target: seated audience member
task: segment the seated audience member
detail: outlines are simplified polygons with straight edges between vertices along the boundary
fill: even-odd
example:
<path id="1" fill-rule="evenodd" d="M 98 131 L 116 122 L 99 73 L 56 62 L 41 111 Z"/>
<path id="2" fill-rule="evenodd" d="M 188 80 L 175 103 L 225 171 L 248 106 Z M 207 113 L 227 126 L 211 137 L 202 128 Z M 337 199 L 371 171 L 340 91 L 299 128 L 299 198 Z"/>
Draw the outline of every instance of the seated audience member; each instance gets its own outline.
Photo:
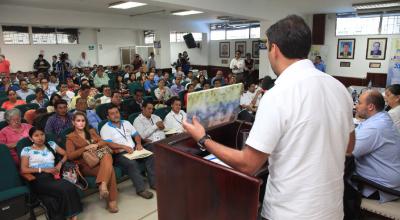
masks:
<path id="1" fill-rule="evenodd" d="M 123 76 L 119 75 L 117 75 L 115 79 L 115 89 L 119 90 L 123 93 L 126 93 L 127 91 L 127 85 L 125 84 Z"/>
<path id="2" fill-rule="evenodd" d="M 199 79 L 199 83 L 201 86 L 202 88 L 204 84 L 207 80 L 204 75 L 200 75 L 198 78 Z"/>
<path id="3" fill-rule="evenodd" d="M 322 60 L 321 56 L 316 56 L 314 60 L 314 65 L 316 69 L 320 70 L 320 71 L 325 73 L 326 71 L 326 67 L 323 61 Z"/>
<path id="4" fill-rule="evenodd" d="M 89 82 L 90 81 L 86 79 L 82 79 L 81 82 L 81 86 L 84 85 L 91 86 Z"/>
<path id="5" fill-rule="evenodd" d="M 17 95 L 15 91 L 13 90 L 8 90 L 7 93 L 8 100 L 3 103 L 1 107 L 2 108 L 6 110 L 9 110 L 15 107 L 16 106 L 25 104 L 27 103 L 23 100 L 17 99 Z"/>
<path id="6" fill-rule="evenodd" d="M 0 91 L 6 91 L 11 90 L 15 91 L 19 90 L 19 86 L 17 85 L 13 85 L 10 80 L 10 77 L 9 76 L 5 76 L 3 77 L 2 78 L 2 79 L 0 87 Z"/>
<path id="7" fill-rule="evenodd" d="M 154 92 L 155 96 L 159 102 L 164 103 L 171 98 L 172 94 L 169 88 L 167 87 L 165 87 L 165 83 L 164 79 L 160 79 L 158 82 L 158 88 L 156 88 Z"/>
<path id="8" fill-rule="evenodd" d="M 126 80 L 127 84 L 129 84 L 135 82 L 136 82 L 136 73 L 131 72 L 130 74 L 129 72 L 129 76 Z"/>
<path id="9" fill-rule="evenodd" d="M 203 90 L 207 90 L 211 88 L 211 84 L 207 81 L 205 81 L 202 87 Z"/>
<path id="10" fill-rule="evenodd" d="M 64 83 L 60 85 L 60 91 L 58 93 L 62 98 L 63 99 L 69 103 L 70 103 L 72 99 L 75 95 L 75 93 L 74 92 L 69 90 L 67 84 L 64 84 Z"/>
<path id="11" fill-rule="evenodd" d="M 142 106 L 143 108 L 142 112 L 134 121 L 133 125 L 137 130 L 141 137 L 147 142 L 154 142 L 165 138 L 165 134 L 163 130 L 164 130 L 165 127 L 162 120 L 159 116 L 152 114 L 154 109 L 152 102 L 146 101 L 145 101 Z"/>
<path id="12" fill-rule="evenodd" d="M 400 135 L 393 123 L 388 113 L 384 111 L 385 102 L 383 97 L 378 91 L 372 90 L 368 90 L 361 94 L 358 104 L 356 106 L 356 113 L 360 118 L 367 119 L 359 124 L 355 130 L 355 145 L 352 154 L 355 159 L 355 173 L 365 178 L 383 186 L 396 190 L 400 190 Z M 392 201 L 400 197 L 398 197 L 382 192 L 368 186 L 364 186 L 361 192 L 363 196 L 379 200 L 382 202 Z M 358 206 L 356 210 L 360 210 Z"/>
<path id="13" fill-rule="evenodd" d="M 188 94 L 192 92 L 194 92 L 194 86 L 193 84 L 190 84 L 186 85 L 187 89 L 184 95 L 184 106 L 186 109 L 187 104 Z"/>
<path id="14" fill-rule="evenodd" d="M 253 83 L 251 83 L 247 91 L 242 94 L 240 100 L 240 105 L 242 109 L 246 109 L 249 113 L 255 113 L 256 111 L 262 96 L 262 90 L 257 90 L 256 92 L 256 85 Z"/>
<path id="15" fill-rule="evenodd" d="M 56 93 L 53 93 L 49 100 L 48 105 L 46 108 L 48 113 L 51 113 L 55 111 L 54 106 L 55 102 L 62 99 L 62 97 Z"/>
<path id="16" fill-rule="evenodd" d="M 230 76 L 228 81 L 228 85 L 232 85 L 237 83 L 236 80 L 236 76 L 232 75 L 233 76 Z"/>
<path id="17" fill-rule="evenodd" d="M 154 162 L 154 157 L 150 156 L 139 160 L 131 160 L 123 156 L 125 153 L 132 153 L 136 150 L 140 151 L 144 148 L 141 143 L 141 137 L 129 121 L 121 120 L 121 116 L 117 106 L 111 104 L 107 109 L 107 115 L 108 121 L 102 128 L 100 132 L 102 139 L 106 141 L 111 148 L 113 148 L 116 153 L 114 156 L 116 165 L 122 168 L 127 174 L 133 183 L 137 194 L 142 197 L 150 200 L 154 196 L 150 191 L 146 190 L 144 181 L 139 168 L 138 163 L 144 163 L 149 183 L 151 188 L 155 189 Z"/>
<path id="18" fill-rule="evenodd" d="M 95 176 L 99 191 L 100 197 L 106 199 L 108 204 L 107 209 L 112 213 L 118 212 L 117 201 L 117 188 L 116 177 L 114 172 L 112 155 L 110 153 L 106 154 L 100 159 L 100 163 L 94 167 L 90 167 L 85 161 L 82 156 L 85 151 L 96 150 L 104 147 L 108 147 L 107 143 L 101 139 L 94 129 L 89 129 L 87 116 L 82 112 L 79 111 L 74 113 L 72 121 L 74 130 L 73 132 L 67 135 L 66 144 L 66 150 L 69 160 L 77 161 L 81 172 L 86 176 Z M 77 102 L 77 108 L 80 102 L 83 98 L 79 98 Z M 83 105 L 86 104 L 86 100 L 84 100 Z"/>
<path id="19" fill-rule="evenodd" d="M 194 76 L 191 83 L 193 84 L 194 88 L 194 90 L 198 90 L 203 88 L 202 87 L 200 83 L 199 84 L 199 79 L 195 77 Z"/>
<path id="20" fill-rule="evenodd" d="M 35 75 L 32 72 L 28 77 L 29 82 L 28 87 L 30 89 L 34 91 L 36 88 L 40 87 L 40 86 Z"/>
<path id="21" fill-rule="evenodd" d="M 180 92 L 184 91 L 185 89 L 183 85 L 181 85 L 182 76 L 181 78 L 180 76 L 175 79 L 175 84 L 171 86 L 171 91 L 173 96 L 178 96 Z"/>
<path id="22" fill-rule="evenodd" d="M 400 84 L 394 84 L 389 86 L 388 86 L 385 91 L 385 98 L 386 102 L 390 107 L 391 108 L 388 112 L 393 121 L 396 126 L 398 131 L 400 132 Z"/>
<path id="23" fill-rule="evenodd" d="M 23 79 L 19 81 L 20 89 L 16 91 L 16 93 L 22 100 L 26 101 L 26 97 L 30 95 L 35 94 L 32 90 L 28 88 L 28 84 L 26 80 L 24 79 Z"/>
<path id="24" fill-rule="evenodd" d="M 19 85 L 19 79 L 15 76 L 17 76 L 16 73 L 10 73 L 10 83 L 13 85 Z"/>
<path id="25" fill-rule="evenodd" d="M 148 79 L 146 80 L 144 84 L 144 88 L 147 94 L 150 94 L 152 89 L 156 88 L 157 86 L 157 85 L 154 80 L 155 74 L 153 73 L 149 73 Z"/>
<path id="26" fill-rule="evenodd" d="M 45 132 L 48 133 L 52 133 L 58 135 L 65 129 L 67 128 L 71 128 L 72 126 L 72 117 L 68 112 L 67 102 L 64 100 L 59 100 L 55 102 L 54 106 L 55 110 L 55 114 L 54 114 L 48 118 L 45 128 Z"/>
<path id="27" fill-rule="evenodd" d="M 82 85 L 79 91 L 77 96 L 74 96 L 69 104 L 69 110 L 75 109 L 76 101 L 79 98 L 83 98 L 87 100 L 88 101 L 92 101 L 94 98 L 90 96 L 89 96 L 91 91 L 91 87 L 88 85 Z"/>
<path id="28" fill-rule="evenodd" d="M 44 195 L 53 198 L 51 202 L 44 202 L 51 204 L 46 207 L 51 219 L 64 219 L 77 220 L 78 214 L 82 212 L 83 209 L 77 189 L 73 184 L 62 178 L 60 178 L 60 172 L 62 165 L 66 162 L 67 158 L 65 151 L 52 141 L 47 142 L 45 138 L 45 133 L 41 130 L 34 127 L 29 130 L 29 136 L 33 143 L 31 146 L 25 146 L 21 152 L 21 174 L 34 174 L 35 179 L 30 182 L 30 189 L 37 195 Z M 56 165 L 55 162 L 55 154 L 57 153 L 63 157 Z"/>
<path id="29" fill-rule="evenodd" d="M 58 87 L 59 83 L 57 76 L 57 73 L 53 72 L 51 72 L 49 79 L 49 87 L 51 87 L 56 90 L 57 90 L 57 85 Z"/>
<path id="30" fill-rule="evenodd" d="M 165 86 L 170 87 L 172 86 L 172 82 L 169 77 L 170 76 L 168 72 L 166 72 L 164 73 L 162 78 L 163 78 L 165 82 Z"/>
<path id="31" fill-rule="evenodd" d="M 139 69 L 136 73 L 136 78 L 139 82 L 140 78 L 142 80 L 146 80 L 146 74 L 145 70 L 143 66 L 139 67 Z"/>
<path id="32" fill-rule="evenodd" d="M 46 97 L 44 92 L 43 89 L 39 88 L 38 87 L 35 91 L 35 99 L 34 99 L 30 102 L 33 103 L 38 104 L 40 108 L 45 108 L 46 105 L 48 101 L 47 97 Z"/>
<path id="33" fill-rule="evenodd" d="M 162 74 L 162 70 L 157 70 L 155 73 L 155 75 L 154 80 L 157 85 L 159 81 L 159 80 L 163 78 Z M 155 72 L 155 69 L 154 70 Z"/>
<path id="34" fill-rule="evenodd" d="M 46 78 L 46 77 L 45 73 L 41 72 L 38 72 L 37 75 L 37 80 L 40 84 L 40 80 L 44 78 Z"/>
<path id="35" fill-rule="evenodd" d="M 134 113 L 140 112 L 142 111 L 143 97 L 143 90 L 139 89 L 136 89 L 134 92 L 134 99 L 130 101 L 127 105 L 123 105 L 122 108 L 122 110 L 125 116 L 130 117 L 128 116 Z"/>
<path id="36" fill-rule="evenodd" d="M 215 80 L 218 80 L 216 79 L 220 80 L 221 86 L 224 85 L 225 85 L 224 77 L 223 76 L 223 72 L 220 70 L 218 70 L 216 74 L 216 76 L 211 79 L 211 85 L 215 87 Z"/>
<path id="37" fill-rule="evenodd" d="M 171 98 L 171 105 L 172 109 L 171 110 L 167 115 L 164 120 L 165 129 L 168 130 L 174 130 L 180 133 L 184 132 L 184 129 L 182 125 L 183 120 L 186 118 L 186 114 L 182 109 L 181 111 L 182 104 L 179 98 L 178 97 L 175 97 Z"/>
<path id="38" fill-rule="evenodd" d="M 98 124 L 102 121 L 98 115 L 96 114 L 95 110 L 88 109 L 88 104 L 86 99 L 84 98 L 78 98 L 76 102 L 76 111 L 80 111 L 86 114 L 87 119 L 87 123 L 93 128 L 97 131 L 98 127 Z"/>
<path id="39" fill-rule="evenodd" d="M 103 96 L 99 98 L 100 102 L 100 104 L 110 103 L 111 101 L 111 89 L 108 85 L 104 85 L 102 90 L 103 92 Z"/>
<path id="40" fill-rule="evenodd" d="M 104 69 L 103 66 L 99 66 L 97 69 L 96 76 L 95 74 L 94 80 L 94 84 L 96 88 L 100 88 L 103 85 L 108 85 L 110 80 L 108 76 L 108 74 L 104 73 Z"/>
<path id="41" fill-rule="evenodd" d="M 40 81 L 41 87 L 45 94 L 47 99 L 51 99 L 50 98 L 52 94 L 57 92 L 56 88 L 52 87 L 49 86 L 49 82 L 48 82 L 47 78 L 42 78 Z"/>
<path id="42" fill-rule="evenodd" d="M 182 79 L 185 77 L 185 73 L 182 71 L 182 67 L 180 66 L 179 65 L 176 69 L 176 72 L 174 77 L 176 78 L 180 77 Z"/>
<path id="43" fill-rule="evenodd" d="M 214 82 L 213 86 L 214 88 L 218 88 L 222 86 L 222 80 L 220 79 L 215 79 Z"/>
<path id="44" fill-rule="evenodd" d="M 129 77 L 131 73 L 131 66 L 129 65 L 125 65 L 124 70 L 122 74 L 122 75 L 124 79 L 125 80 L 129 79 Z"/>
<path id="45" fill-rule="evenodd" d="M 81 83 L 81 78 L 80 78 L 82 74 L 80 73 L 78 68 L 74 67 L 73 67 L 71 71 L 70 76 L 75 84 L 80 85 Z"/>
<path id="46" fill-rule="evenodd" d="M 123 116 L 123 117 L 127 118 L 129 116 L 128 113 L 123 112 L 131 107 L 127 106 L 122 106 L 122 96 L 120 92 L 121 91 L 116 90 L 112 92 L 111 96 L 111 100 L 110 104 L 112 104 L 116 106 L 120 111 Z M 106 119 L 107 117 L 107 112 L 103 111 L 99 112 L 96 112 L 98 116 L 102 119 Z"/>
<path id="47" fill-rule="evenodd" d="M 194 79 L 193 72 L 192 71 L 188 71 L 188 73 L 184 81 L 184 82 L 188 83 L 192 83 L 193 77 Z"/>
<path id="48" fill-rule="evenodd" d="M 74 92 L 74 91 L 79 89 L 80 87 L 79 85 L 74 83 L 73 79 L 71 77 L 67 77 L 66 80 L 67 87 L 69 91 Z"/>
<path id="49" fill-rule="evenodd" d="M 34 117 L 32 125 L 37 128 L 43 130 L 45 130 L 46 123 L 48 119 L 53 113 L 47 113 L 47 110 L 44 108 L 38 108 L 40 109 L 36 109 L 35 114 L 35 119 Z"/>
<path id="50" fill-rule="evenodd" d="M 19 158 L 17 154 L 16 146 L 17 142 L 21 139 L 29 136 L 29 129 L 33 126 L 29 125 L 31 124 L 21 123 L 21 114 L 20 110 L 14 108 L 6 111 L 4 116 L 6 121 L 8 124 L 7 126 L 0 130 L 0 143 L 5 145 L 9 148 L 11 156 L 12 156 L 18 167 L 19 165 Z"/>

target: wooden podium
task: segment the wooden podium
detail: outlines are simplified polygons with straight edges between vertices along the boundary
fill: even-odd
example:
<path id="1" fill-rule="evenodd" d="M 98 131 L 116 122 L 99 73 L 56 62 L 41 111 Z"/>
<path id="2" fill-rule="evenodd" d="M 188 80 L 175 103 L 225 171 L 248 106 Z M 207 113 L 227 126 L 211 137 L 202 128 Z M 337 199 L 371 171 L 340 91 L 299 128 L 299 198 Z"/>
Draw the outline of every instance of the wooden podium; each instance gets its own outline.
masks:
<path id="1" fill-rule="evenodd" d="M 155 166 L 157 194 L 158 216 L 159 220 L 256 220 L 259 204 L 260 185 L 262 181 L 258 178 L 250 176 L 207 160 L 202 158 L 210 153 L 200 151 L 196 143 L 191 137 L 186 134 L 181 134 L 168 138 L 154 144 L 153 149 L 155 153 Z M 241 143 L 242 139 L 239 130 L 250 129 L 252 124 L 236 121 L 231 123 L 219 126 L 208 130 L 207 133 L 211 135 L 212 139 L 231 147 L 238 147 L 236 143 Z"/>

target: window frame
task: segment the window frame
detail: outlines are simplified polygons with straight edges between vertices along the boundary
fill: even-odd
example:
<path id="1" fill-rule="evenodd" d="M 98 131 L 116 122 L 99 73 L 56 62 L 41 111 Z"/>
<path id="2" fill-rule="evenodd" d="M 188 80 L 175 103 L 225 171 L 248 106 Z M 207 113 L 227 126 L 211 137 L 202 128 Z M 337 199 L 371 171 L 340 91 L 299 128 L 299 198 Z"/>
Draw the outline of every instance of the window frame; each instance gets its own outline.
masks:
<path id="1" fill-rule="evenodd" d="M 382 33 L 382 29 L 383 17 L 387 17 L 396 16 L 400 17 L 400 13 L 377 13 L 364 16 L 359 16 L 354 13 L 349 13 L 345 14 L 336 14 L 335 29 L 335 35 L 336 37 L 355 36 L 363 36 L 390 35 L 396 35 L 400 34 L 400 29 L 398 33 L 390 33 L 392 34 L 386 33 Z M 338 24 L 338 18 L 355 17 L 363 18 L 364 17 L 379 17 L 379 24 L 378 33 L 370 34 L 357 34 L 351 33 L 353 34 L 339 35 L 337 34 Z"/>

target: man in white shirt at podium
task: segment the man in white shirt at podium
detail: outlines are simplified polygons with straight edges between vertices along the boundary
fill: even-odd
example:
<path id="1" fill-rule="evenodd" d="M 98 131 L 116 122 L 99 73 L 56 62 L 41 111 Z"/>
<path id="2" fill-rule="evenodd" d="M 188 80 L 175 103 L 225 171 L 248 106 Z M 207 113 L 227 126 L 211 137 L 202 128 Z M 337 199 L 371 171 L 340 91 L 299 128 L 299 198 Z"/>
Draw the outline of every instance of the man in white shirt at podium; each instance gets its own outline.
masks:
<path id="1" fill-rule="evenodd" d="M 346 153 L 351 153 L 354 146 L 354 127 L 352 119 L 352 110 L 353 104 L 350 95 L 342 84 L 328 74 L 321 74 L 307 58 L 311 47 L 311 32 L 305 21 L 301 17 L 293 15 L 285 18 L 272 25 L 266 32 L 268 40 L 268 56 L 272 69 L 278 77 L 273 88 L 262 97 L 253 126 L 246 142 L 246 146 L 241 150 L 227 147 L 214 141 L 206 134 L 205 130 L 195 116 L 192 124 L 184 120 L 183 124 L 185 129 L 200 145 L 232 168 L 253 176 L 268 160 L 269 164 L 269 175 L 261 215 L 263 219 L 276 220 L 286 219 L 307 220 L 334 220 L 343 219 L 343 199 L 344 187 L 343 178 Z"/>

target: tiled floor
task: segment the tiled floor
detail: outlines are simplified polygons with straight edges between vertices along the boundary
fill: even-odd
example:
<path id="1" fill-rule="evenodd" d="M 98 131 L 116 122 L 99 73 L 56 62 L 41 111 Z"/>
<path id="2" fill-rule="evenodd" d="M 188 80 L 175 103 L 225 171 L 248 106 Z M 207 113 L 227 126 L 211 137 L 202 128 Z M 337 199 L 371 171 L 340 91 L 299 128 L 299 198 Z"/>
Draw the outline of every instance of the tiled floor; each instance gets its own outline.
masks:
<path id="1" fill-rule="evenodd" d="M 118 184 L 119 194 L 118 202 L 119 212 L 115 214 L 110 213 L 105 209 L 106 205 L 105 200 L 99 200 L 98 193 L 93 194 L 84 198 L 82 201 L 84 206 L 84 211 L 79 215 L 78 220 L 89 220 L 98 219 L 105 220 L 118 219 L 141 220 L 158 220 L 157 211 L 157 203 L 156 196 L 149 200 L 144 199 L 141 197 L 137 196 L 130 179 Z M 37 220 L 45 220 L 45 216 L 40 216 Z M 155 194 L 155 190 L 151 192 Z"/>

